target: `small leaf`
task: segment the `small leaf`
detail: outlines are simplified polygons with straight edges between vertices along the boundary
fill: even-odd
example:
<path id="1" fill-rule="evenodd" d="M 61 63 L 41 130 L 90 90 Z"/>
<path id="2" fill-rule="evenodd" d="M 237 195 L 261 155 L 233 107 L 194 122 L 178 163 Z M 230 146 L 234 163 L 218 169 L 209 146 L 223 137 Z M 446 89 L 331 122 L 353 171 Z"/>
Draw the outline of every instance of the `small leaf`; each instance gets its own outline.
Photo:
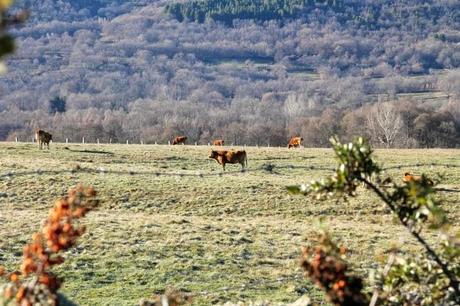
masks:
<path id="1" fill-rule="evenodd" d="M 302 193 L 301 186 L 299 185 L 291 185 L 286 187 L 289 192 L 293 194 L 300 194 Z"/>

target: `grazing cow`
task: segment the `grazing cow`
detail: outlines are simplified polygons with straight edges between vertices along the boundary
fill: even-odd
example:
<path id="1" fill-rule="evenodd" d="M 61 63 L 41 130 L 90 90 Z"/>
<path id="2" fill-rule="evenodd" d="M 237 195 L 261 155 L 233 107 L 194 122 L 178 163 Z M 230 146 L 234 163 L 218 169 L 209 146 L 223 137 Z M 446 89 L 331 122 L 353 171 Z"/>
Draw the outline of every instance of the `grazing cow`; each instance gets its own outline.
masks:
<path id="1" fill-rule="evenodd" d="M 224 140 L 220 139 L 216 139 L 218 140 L 215 140 L 211 143 L 215 146 L 223 146 L 224 144 Z"/>
<path id="2" fill-rule="evenodd" d="M 406 172 L 402 180 L 406 183 L 415 182 L 420 182 L 422 179 L 423 178 L 419 175 L 414 175 L 408 172 Z M 434 185 L 433 181 L 431 179 L 427 178 L 426 179 L 429 185 Z"/>
<path id="3" fill-rule="evenodd" d="M 187 137 L 185 136 L 177 136 L 177 138 L 176 136 L 172 142 L 172 146 L 173 145 L 182 144 L 180 143 L 184 144 L 187 139 Z"/>
<path id="4" fill-rule="evenodd" d="M 303 139 L 302 137 L 292 137 L 289 142 L 288 144 L 288 148 L 295 147 L 293 148 L 300 147 L 302 145 Z"/>
<path id="5" fill-rule="evenodd" d="M 226 151 L 227 150 L 218 151 L 212 150 L 210 155 L 209 158 L 215 159 L 219 164 L 223 166 L 223 170 L 225 171 L 225 164 L 227 163 L 234 164 L 238 163 L 241 164 L 243 170 L 247 165 L 247 156 L 246 151 L 243 150 L 239 151 L 232 151 L 234 150 Z"/>
<path id="6" fill-rule="evenodd" d="M 35 132 L 35 138 L 39 146 L 40 151 L 43 147 L 43 145 L 44 143 L 47 147 L 48 150 L 50 141 L 52 141 L 52 134 L 48 133 L 43 130 L 39 129 L 38 128 Z"/>

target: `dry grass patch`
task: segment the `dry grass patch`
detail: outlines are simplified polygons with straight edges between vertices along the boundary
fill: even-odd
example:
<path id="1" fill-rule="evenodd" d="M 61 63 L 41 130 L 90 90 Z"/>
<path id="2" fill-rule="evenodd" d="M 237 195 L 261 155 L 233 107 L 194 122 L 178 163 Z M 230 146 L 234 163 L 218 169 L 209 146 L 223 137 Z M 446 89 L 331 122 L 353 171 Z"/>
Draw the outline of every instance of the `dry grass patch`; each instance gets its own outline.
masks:
<path id="1" fill-rule="evenodd" d="M 402 227 L 392 222 L 392 217 L 382 204 L 366 190 L 348 203 L 321 202 L 290 195 L 285 190 L 286 185 L 301 183 L 327 176 L 335 164 L 331 149 L 246 148 L 248 154 L 249 170 L 268 169 L 220 176 L 157 176 L 152 173 L 219 174 L 222 168 L 207 157 L 211 148 L 197 146 L 83 145 L 52 145 L 50 151 L 39 151 L 31 144 L 0 144 L 0 173 L 42 170 L 68 170 L 79 168 L 104 169 L 104 173 L 67 172 L 59 175 L 43 174 L 3 177 L 0 181 L 0 264 L 12 270 L 19 264 L 23 246 L 39 225 L 56 198 L 78 183 L 92 184 L 102 197 L 101 207 L 86 219 L 89 232 L 82 237 L 80 245 L 70 253 L 60 272 L 66 279 L 62 291 L 80 305 L 133 305 L 143 297 L 148 297 L 171 286 L 194 295 L 194 304 L 201 305 L 242 300 L 270 300 L 278 302 L 293 302 L 306 293 L 318 302 L 323 299 L 322 294 L 303 278 L 298 265 L 300 247 L 318 227 L 318 219 L 322 219 L 334 236 L 354 252 L 350 256 L 357 273 L 363 275 L 385 257 L 387 250 L 396 244 L 406 251 L 418 251 L 416 245 Z M 388 166 L 440 163 L 460 166 L 458 150 L 376 150 L 377 160 Z M 452 191 L 440 193 L 454 225 L 459 227 L 460 168 L 415 166 L 388 170 L 388 174 L 398 179 L 406 170 L 431 175 L 444 174 L 443 186 Z M 147 175 L 113 174 L 109 171 L 151 172 Z M 239 171 L 239 165 L 228 165 L 228 171 Z"/>

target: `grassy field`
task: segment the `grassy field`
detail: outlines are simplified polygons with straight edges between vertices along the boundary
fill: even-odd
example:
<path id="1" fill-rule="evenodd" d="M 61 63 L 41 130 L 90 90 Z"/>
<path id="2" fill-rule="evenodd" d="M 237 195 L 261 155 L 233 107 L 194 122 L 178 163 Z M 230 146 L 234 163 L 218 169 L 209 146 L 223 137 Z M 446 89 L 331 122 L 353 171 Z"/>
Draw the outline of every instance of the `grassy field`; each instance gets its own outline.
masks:
<path id="1" fill-rule="evenodd" d="M 62 174 L 41 173 L 0 179 L 0 264 L 11 270 L 17 270 L 21 261 L 22 249 L 58 197 L 65 194 L 69 188 L 79 183 L 94 185 L 102 200 L 100 208 L 85 219 L 88 229 L 77 247 L 66 255 L 67 260 L 57 271 L 66 278 L 62 291 L 79 305 L 135 305 L 142 297 L 149 297 L 171 287 L 196 295 L 194 305 L 217 304 L 232 301 L 269 300 L 288 304 L 306 293 L 318 302 L 323 299 L 322 294 L 303 278 L 298 262 L 301 246 L 309 243 L 321 220 L 337 240 L 351 249 L 350 259 L 357 274 L 367 275 L 370 269 L 384 260 L 389 247 L 397 246 L 406 251 L 418 251 L 418 246 L 402 227 L 396 224 L 386 208 L 366 189 L 348 203 L 322 202 L 286 193 L 285 185 L 303 183 L 329 175 L 335 164 L 331 149 L 246 148 L 250 171 L 241 174 L 239 165 L 228 165 L 226 170 L 233 173 L 220 176 L 221 167 L 207 157 L 211 148 L 202 146 L 104 145 L 51 144 L 51 150 L 40 151 L 32 144 L 0 143 L 0 173 L 45 170 L 68 170 L 78 168 L 105 169 L 104 173 L 67 172 Z M 376 150 L 376 158 L 384 166 L 402 165 L 401 169 L 387 170 L 388 175 L 399 180 L 405 171 L 432 175 L 443 174 L 442 186 L 450 191 L 439 192 L 455 228 L 460 228 L 460 169 L 435 166 L 405 166 L 414 164 L 439 163 L 460 166 L 460 150 Z M 154 173 L 215 174 L 211 176 L 155 175 Z M 151 172 L 145 175 L 115 174 L 109 172 L 118 171 Z"/>

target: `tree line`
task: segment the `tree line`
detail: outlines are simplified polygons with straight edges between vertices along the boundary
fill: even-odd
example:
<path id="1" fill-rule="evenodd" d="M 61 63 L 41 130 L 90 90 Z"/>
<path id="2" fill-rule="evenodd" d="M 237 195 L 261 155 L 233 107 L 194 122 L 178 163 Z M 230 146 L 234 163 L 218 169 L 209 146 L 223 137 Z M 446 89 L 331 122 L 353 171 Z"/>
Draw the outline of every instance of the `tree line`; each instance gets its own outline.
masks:
<path id="1" fill-rule="evenodd" d="M 271 0 L 265 1 L 259 0 L 255 1 L 239 0 L 198 0 L 186 2 L 179 2 L 168 4 L 165 8 L 166 12 L 174 16 L 177 20 L 181 22 L 185 20 L 203 23 L 206 19 L 215 21 L 219 21 L 229 25 L 232 25 L 234 19 L 249 19 L 261 21 L 274 20 L 272 19 L 281 20 L 298 16 L 300 12 L 306 9 L 314 9 L 317 4 L 325 4 L 326 7 L 336 9 L 342 7 L 344 1 L 340 0 L 329 0 L 325 1 L 313 0 Z"/>
<path id="2" fill-rule="evenodd" d="M 178 135 L 186 135 L 191 143 L 207 144 L 214 139 L 224 139 L 227 145 L 239 145 L 286 146 L 290 136 L 302 136 L 306 147 L 327 147 L 329 138 L 334 135 L 338 135 L 344 139 L 351 139 L 358 134 L 364 136 L 377 147 L 390 148 L 443 147 L 456 148 L 460 147 L 460 101 L 452 99 L 446 107 L 436 110 L 409 100 L 394 101 L 383 98 L 378 103 L 365 105 L 352 110 L 335 107 L 330 107 L 315 115 L 308 115 L 302 110 L 303 106 L 301 98 L 294 95 L 288 96 L 283 103 L 279 103 L 276 96 L 266 95 L 263 100 L 245 99 L 237 101 L 227 106 L 216 106 L 205 110 L 199 102 L 183 102 L 172 107 L 167 101 L 138 100 L 130 105 L 128 110 L 104 110 L 92 108 L 84 110 L 69 110 L 65 112 L 46 112 L 42 110 L 30 112 L 0 113 L 0 135 L 11 141 L 17 137 L 21 140 L 31 140 L 35 128 L 40 127 L 53 133 L 53 140 L 63 142 L 67 139 L 74 142 L 81 142 L 83 137 L 88 142 L 95 143 L 97 139 L 102 142 L 123 143 L 127 141 L 138 143 L 166 143 Z M 54 99 L 53 105 L 59 99 Z"/>
<path id="3" fill-rule="evenodd" d="M 326 23 L 328 19 L 333 19 L 348 27 L 362 28 L 375 30 L 385 28 L 417 29 L 432 25 L 431 18 L 443 18 L 447 17 L 453 22 L 457 22 L 458 14 L 449 10 L 458 8 L 458 4 L 451 1 L 429 1 L 417 2 L 409 0 L 395 2 L 373 1 L 314 0 L 258 0 L 254 1 L 242 0 L 195 0 L 185 2 L 174 2 L 166 5 L 165 11 L 179 21 L 192 21 L 202 23 L 211 20 L 232 26 L 234 21 L 247 19 L 259 22 L 274 20 L 284 22 L 288 19 L 298 18 L 312 22 Z"/>

